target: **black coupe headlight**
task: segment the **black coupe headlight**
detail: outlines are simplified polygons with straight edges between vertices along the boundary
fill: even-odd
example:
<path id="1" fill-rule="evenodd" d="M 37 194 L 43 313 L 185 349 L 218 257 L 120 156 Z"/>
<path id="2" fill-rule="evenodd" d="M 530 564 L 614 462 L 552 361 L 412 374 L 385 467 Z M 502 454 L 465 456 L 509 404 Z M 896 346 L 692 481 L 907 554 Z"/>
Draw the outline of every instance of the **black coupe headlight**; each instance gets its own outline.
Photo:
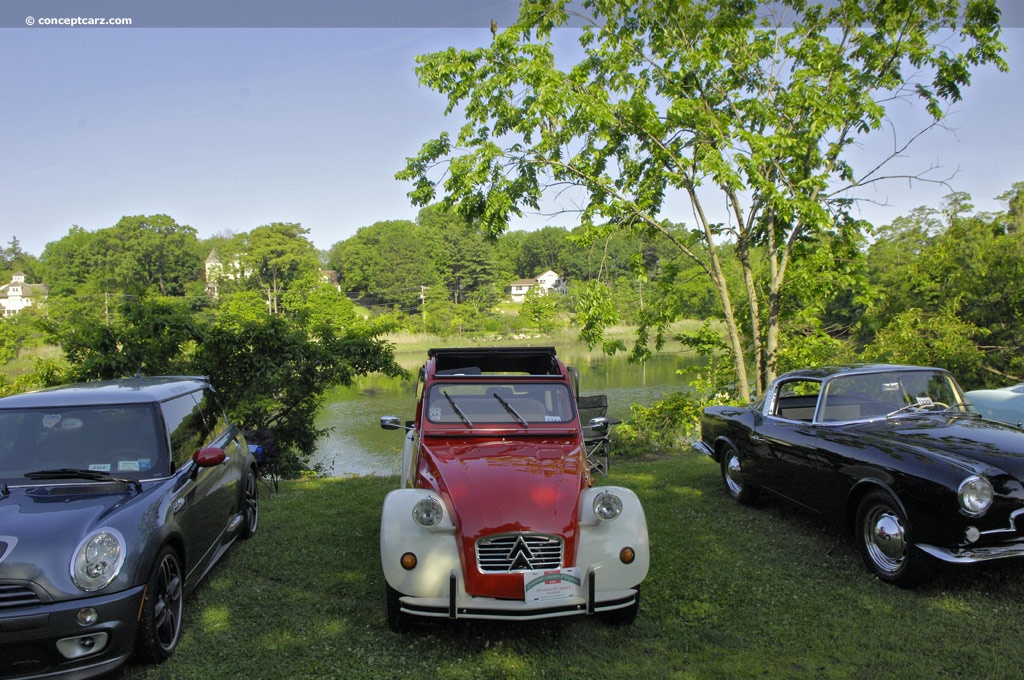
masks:
<path id="1" fill-rule="evenodd" d="M 991 506 L 994 498 L 994 490 L 990 482 L 985 477 L 975 475 L 962 480 L 958 490 L 958 500 L 961 507 L 966 514 L 973 517 L 977 517 L 985 514 Z"/>
<path id="2" fill-rule="evenodd" d="M 96 591 L 106 586 L 116 578 L 125 560 L 125 542 L 123 536 L 114 528 L 104 528 L 93 533 L 79 544 L 71 564 L 71 576 L 76 586 L 84 591 Z"/>

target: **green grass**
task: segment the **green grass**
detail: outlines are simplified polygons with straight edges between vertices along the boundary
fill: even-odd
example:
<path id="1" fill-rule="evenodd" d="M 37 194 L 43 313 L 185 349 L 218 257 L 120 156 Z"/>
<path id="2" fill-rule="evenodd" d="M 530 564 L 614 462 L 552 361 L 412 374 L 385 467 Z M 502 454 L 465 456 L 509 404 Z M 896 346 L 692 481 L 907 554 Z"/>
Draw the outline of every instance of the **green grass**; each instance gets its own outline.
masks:
<path id="1" fill-rule="evenodd" d="M 379 512 L 384 495 L 397 483 L 394 478 L 319 479 L 284 482 L 279 493 L 264 499 L 259 535 L 236 546 L 187 602 L 185 635 L 174 658 L 159 667 L 128 667 L 125 678 L 627 678 L 641 673 L 643 678 L 1001 678 L 1020 677 L 1024 663 L 1024 564 L 1007 562 L 942 572 L 914 592 L 881 584 L 865 571 L 850 537 L 771 500 L 749 509 L 733 503 L 723 493 L 716 466 L 708 459 L 689 454 L 655 461 L 614 462 L 608 482 L 634 488 L 644 501 L 651 536 L 652 562 L 637 620 L 630 628 L 608 628 L 585 616 L 541 623 L 441 622 L 424 624 L 401 636 L 387 630 L 378 547 Z"/>

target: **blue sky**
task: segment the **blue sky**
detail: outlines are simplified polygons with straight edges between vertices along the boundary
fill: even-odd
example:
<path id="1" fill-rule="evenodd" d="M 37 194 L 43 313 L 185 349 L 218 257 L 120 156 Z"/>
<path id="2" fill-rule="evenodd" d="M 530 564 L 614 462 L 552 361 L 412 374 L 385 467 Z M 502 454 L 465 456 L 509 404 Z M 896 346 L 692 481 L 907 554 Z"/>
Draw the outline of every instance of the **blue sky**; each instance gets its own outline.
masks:
<path id="1" fill-rule="evenodd" d="M 471 47 L 491 40 L 486 21 L 478 28 L 438 27 L 281 29 L 245 28 L 43 29 L 0 27 L 0 246 L 17 237 L 23 249 L 38 256 L 47 242 L 61 238 L 73 224 L 91 230 L 112 226 L 123 215 L 164 213 L 197 229 L 202 238 L 228 231 L 244 231 L 275 221 L 300 222 L 318 247 L 327 248 L 377 220 L 414 218 L 417 211 L 405 197 L 410 186 L 393 178 L 406 159 L 442 129 L 456 129 L 459 121 L 443 119 L 444 100 L 416 84 L 413 57 L 450 46 Z M 1002 210 L 996 197 L 1024 178 L 1024 136 L 1020 119 L 1024 95 L 1023 28 L 1006 30 L 1011 73 L 982 70 L 948 121 L 956 132 L 934 131 L 916 143 L 901 164 L 910 172 L 941 165 L 934 177 L 952 176 L 952 189 L 969 192 L 980 210 Z M 950 188 L 903 181 L 865 191 L 864 217 L 881 225 L 919 205 L 936 205 Z M 512 227 L 574 226 L 570 217 L 532 216 Z M 885 147 L 883 135 L 865 145 L 865 154 Z M 683 222 L 689 215 L 683 210 L 665 216 Z M 910 116 L 902 125 L 912 125 L 921 120 Z"/>

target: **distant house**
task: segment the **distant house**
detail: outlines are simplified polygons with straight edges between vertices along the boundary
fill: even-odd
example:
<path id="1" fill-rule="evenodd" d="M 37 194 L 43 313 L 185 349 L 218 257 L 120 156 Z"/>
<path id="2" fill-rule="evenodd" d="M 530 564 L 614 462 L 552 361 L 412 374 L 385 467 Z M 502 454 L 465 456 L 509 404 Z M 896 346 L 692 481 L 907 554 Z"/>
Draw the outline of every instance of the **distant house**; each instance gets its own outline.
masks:
<path id="1" fill-rule="evenodd" d="M 549 270 L 532 279 L 521 279 L 512 283 L 509 288 L 510 295 L 513 302 L 523 302 L 531 289 L 538 288 L 542 294 L 546 294 L 550 292 L 555 292 L 563 294 L 567 293 L 566 283 L 558 274 L 553 271 Z"/>
<path id="2" fill-rule="evenodd" d="M 218 283 L 222 280 L 238 280 L 242 278 L 242 270 L 240 262 L 237 258 L 229 262 L 226 266 L 217 253 L 216 249 L 212 249 L 205 261 L 204 269 L 205 267 L 206 288 L 209 295 L 214 298 L 218 298 Z"/>
<path id="3" fill-rule="evenodd" d="M 334 288 L 339 292 L 341 292 L 341 283 L 337 272 L 333 270 L 320 270 L 321 276 L 321 280 Z"/>
<path id="4" fill-rule="evenodd" d="M 48 287 L 43 284 L 26 284 L 24 273 L 18 272 L 13 275 L 10 283 L 0 287 L 0 306 L 5 317 L 14 315 L 26 308 L 43 301 L 48 296 Z"/>

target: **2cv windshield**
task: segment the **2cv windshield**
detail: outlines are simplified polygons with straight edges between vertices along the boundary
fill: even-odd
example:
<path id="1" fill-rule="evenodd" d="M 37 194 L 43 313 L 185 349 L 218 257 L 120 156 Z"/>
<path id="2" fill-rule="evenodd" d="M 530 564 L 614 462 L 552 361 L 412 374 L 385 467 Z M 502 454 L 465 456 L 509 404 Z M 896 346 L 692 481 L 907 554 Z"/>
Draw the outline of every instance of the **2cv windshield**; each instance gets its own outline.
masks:
<path id="1" fill-rule="evenodd" d="M 575 421 L 575 411 L 569 390 L 565 384 L 532 382 L 502 381 L 504 382 L 471 383 L 463 382 L 456 383 L 438 382 L 432 385 L 425 399 L 425 411 L 427 420 L 432 423 L 474 426 L 480 424 L 517 424 L 525 426 L 537 423 L 571 423 Z"/>

